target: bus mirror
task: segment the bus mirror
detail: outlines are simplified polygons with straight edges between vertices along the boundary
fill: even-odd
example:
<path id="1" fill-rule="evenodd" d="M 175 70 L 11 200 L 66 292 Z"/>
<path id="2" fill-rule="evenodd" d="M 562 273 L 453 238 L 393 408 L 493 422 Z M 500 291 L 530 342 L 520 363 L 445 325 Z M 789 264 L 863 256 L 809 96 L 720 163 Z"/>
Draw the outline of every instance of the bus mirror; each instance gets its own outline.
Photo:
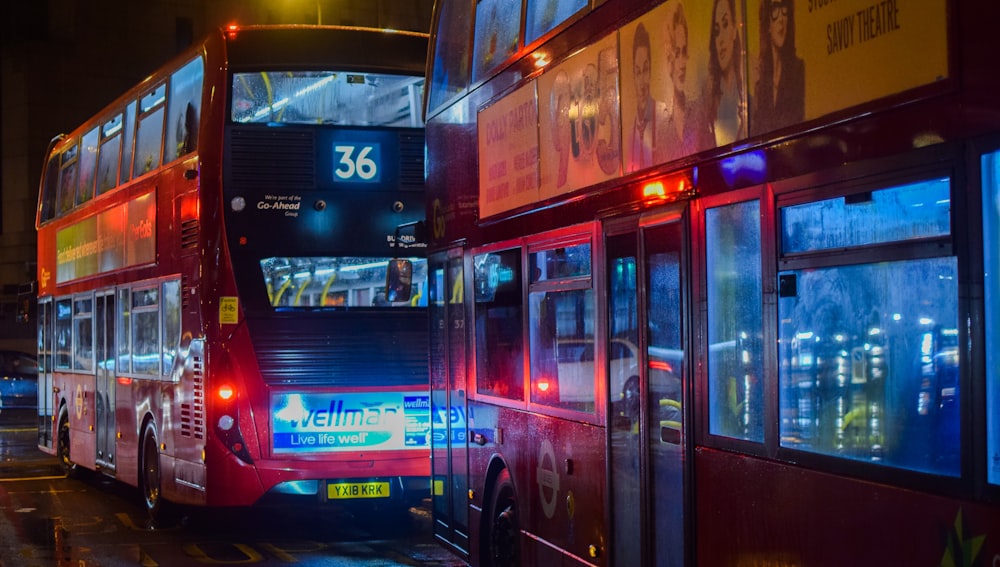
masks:
<path id="1" fill-rule="evenodd" d="M 411 294 L 411 287 L 413 267 L 412 262 L 406 259 L 391 259 L 388 263 L 387 267 L 386 284 L 386 299 L 390 302 L 394 302 L 409 301 Z"/>

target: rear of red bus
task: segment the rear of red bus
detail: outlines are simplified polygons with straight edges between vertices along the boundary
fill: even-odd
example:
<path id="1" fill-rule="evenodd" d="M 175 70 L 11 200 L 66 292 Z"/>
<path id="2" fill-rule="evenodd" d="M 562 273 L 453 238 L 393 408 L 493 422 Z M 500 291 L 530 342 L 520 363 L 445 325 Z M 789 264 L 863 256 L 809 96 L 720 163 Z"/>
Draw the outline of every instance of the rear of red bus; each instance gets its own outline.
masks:
<path id="1" fill-rule="evenodd" d="M 304 495 L 323 501 L 407 507 L 429 495 L 429 400 L 427 367 L 426 268 L 419 229 L 423 219 L 423 130 L 418 110 L 423 87 L 424 35 L 385 31 L 293 26 L 230 29 L 226 43 L 226 107 L 221 146 L 220 185 L 203 178 L 200 212 L 202 230 L 218 225 L 219 232 L 201 235 L 205 244 L 200 275 L 206 358 L 205 391 L 208 439 L 205 446 L 206 505 L 248 505 L 270 495 Z M 402 256 L 413 260 L 412 299 L 398 302 L 384 285 L 388 259 Z M 176 495 L 184 501 L 179 480 Z"/>

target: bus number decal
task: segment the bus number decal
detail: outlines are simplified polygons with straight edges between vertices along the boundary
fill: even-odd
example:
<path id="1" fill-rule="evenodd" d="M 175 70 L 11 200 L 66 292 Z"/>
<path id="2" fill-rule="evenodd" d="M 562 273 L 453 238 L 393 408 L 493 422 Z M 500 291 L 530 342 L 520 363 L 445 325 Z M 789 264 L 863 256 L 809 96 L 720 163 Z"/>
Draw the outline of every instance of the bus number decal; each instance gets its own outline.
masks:
<path id="1" fill-rule="evenodd" d="M 345 144 L 334 146 L 334 150 L 338 157 L 338 167 L 334 170 L 335 180 L 350 181 L 377 182 L 379 174 L 380 149 L 378 144 L 374 144 L 359 146 Z"/>

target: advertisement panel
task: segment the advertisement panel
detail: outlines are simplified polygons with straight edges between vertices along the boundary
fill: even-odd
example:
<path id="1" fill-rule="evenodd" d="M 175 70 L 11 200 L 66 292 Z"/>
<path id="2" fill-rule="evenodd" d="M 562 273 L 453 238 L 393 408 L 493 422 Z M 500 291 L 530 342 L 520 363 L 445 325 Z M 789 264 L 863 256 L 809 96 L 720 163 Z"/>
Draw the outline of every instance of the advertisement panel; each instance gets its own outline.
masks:
<path id="1" fill-rule="evenodd" d="M 425 391 L 391 392 L 309 393 L 277 393 L 272 395 L 272 445 L 275 453 L 307 453 L 381 450 L 428 449 L 429 445 L 431 415 L 429 394 Z"/>
<path id="2" fill-rule="evenodd" d="M 477 122 L 479 153 L 481 160 L 479 165 L 480 215 L 484 217 L 538 201 L 538 147 L 537 106 L 535 92 L 535 83 L 532 82 L 480 112 Z"/>
<path id="3" fill-rule="evenodd" d="M 155 193 L 151 192 L 89 217 L 58 231 L 56 235 L 56 283 L 62 283 L 123 268 L 156 262 L 156 220 L 157 210 Z"/>
<path id="4" fill-rule="evenodd" d="M 747 28 L 751 94 L 751 134 L 757 134 L 818 117 L 948 78 L 947 8 L 945 0 L 910 2 L 888 0 L 748 0 Z"/>
<path id="5" fill-rule="evenodd" d="M 618 84 L 618 63 L 617 34 L 611 34 L 549 70 L 538 79 L 540 159 L 540 200 L 556 196 L 621 175 L 621 135 Z"/>

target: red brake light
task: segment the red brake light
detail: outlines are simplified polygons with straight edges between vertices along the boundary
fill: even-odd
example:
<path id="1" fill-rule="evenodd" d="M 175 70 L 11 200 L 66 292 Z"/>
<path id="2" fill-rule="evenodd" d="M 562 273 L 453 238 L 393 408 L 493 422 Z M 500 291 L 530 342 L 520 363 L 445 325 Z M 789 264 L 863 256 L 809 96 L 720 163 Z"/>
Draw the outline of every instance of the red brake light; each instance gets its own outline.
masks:
<path id="1" fill-rule="evenodd" d="M 235 391 L 231 385 L 226 384 L 219 387 L 217 391 L 218 396 L 223 400 L 228 400 L 232 399 L 235 394 Z"/>

